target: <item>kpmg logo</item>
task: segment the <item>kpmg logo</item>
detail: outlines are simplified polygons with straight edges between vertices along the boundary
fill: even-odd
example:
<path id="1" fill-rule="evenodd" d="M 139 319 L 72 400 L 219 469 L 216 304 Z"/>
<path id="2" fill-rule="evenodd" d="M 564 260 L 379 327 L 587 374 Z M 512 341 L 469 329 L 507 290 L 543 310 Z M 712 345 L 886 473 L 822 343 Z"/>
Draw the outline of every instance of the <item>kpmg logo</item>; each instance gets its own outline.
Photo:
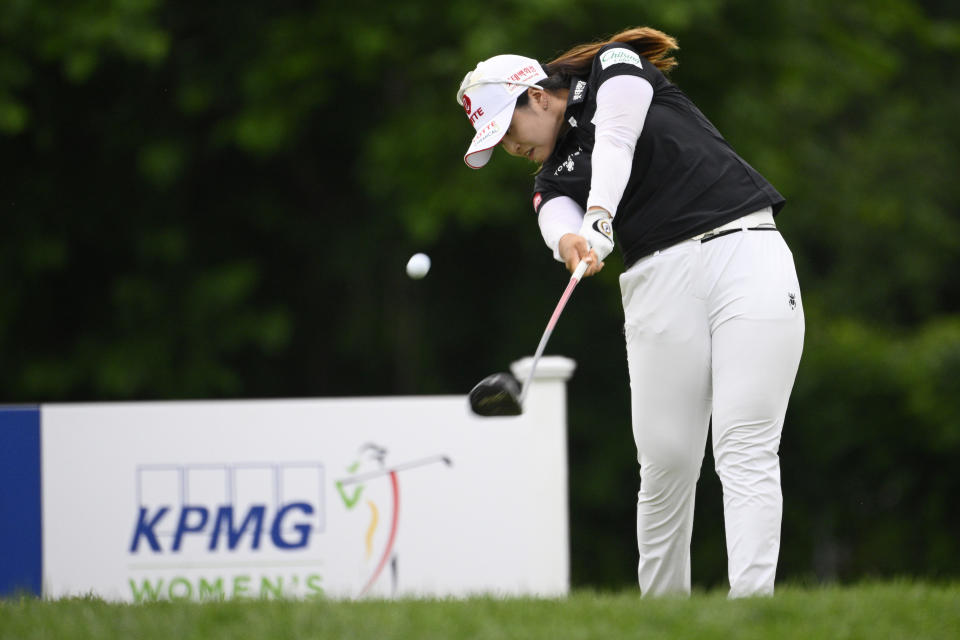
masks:
<path id="1" fill-rule="evenodd" d="M 213 553 L 224 551 L 301 550 L 309 547 L 312 535 L 323 532 L 325 527 L 324 468 L 321 463 L 253 464 L 142 465 L 136 469 L 137 506 L 128 550 L 130 554 L 178 554 L 186 552 Z"/>

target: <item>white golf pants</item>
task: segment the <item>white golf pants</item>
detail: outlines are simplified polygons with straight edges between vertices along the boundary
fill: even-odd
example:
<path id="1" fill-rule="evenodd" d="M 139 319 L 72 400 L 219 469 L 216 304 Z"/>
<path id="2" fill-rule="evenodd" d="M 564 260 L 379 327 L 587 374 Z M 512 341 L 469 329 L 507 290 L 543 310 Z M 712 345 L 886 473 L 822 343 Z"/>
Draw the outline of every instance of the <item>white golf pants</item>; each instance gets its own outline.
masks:
<path id="1" fill-rule="evenodd" d="M 632 419 L 641 477 L 637 514 L 640 589 L 645 596 L 690 592 L 690 550 L 695 493 L 711 418 L 716 471 L 722 481 L 730 597 L 772 594 L 779 551 L 782 504 L 778 451 L 786 408 L 801 356 L 805 319 L 792 255 L 777 230 L 746 230 L 705 241 L 689 240 L 642 259 L 620 276 L 632 401 Z"/>

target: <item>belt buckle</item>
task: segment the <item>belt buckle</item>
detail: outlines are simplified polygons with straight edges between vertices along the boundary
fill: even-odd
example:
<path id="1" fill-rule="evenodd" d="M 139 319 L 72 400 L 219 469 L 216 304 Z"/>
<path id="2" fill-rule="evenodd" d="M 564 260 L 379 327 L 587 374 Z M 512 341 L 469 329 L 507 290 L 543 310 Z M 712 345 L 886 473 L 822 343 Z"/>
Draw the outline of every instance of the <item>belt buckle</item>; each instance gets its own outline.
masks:
<path id="1" fill-rule="evenodd" d="M 705 232 L 691 238 L 691 240 L 698 242 L 702 242 L 717 235 L 719 233 L 717 229 L 714 229 L 709 231 Z"/>

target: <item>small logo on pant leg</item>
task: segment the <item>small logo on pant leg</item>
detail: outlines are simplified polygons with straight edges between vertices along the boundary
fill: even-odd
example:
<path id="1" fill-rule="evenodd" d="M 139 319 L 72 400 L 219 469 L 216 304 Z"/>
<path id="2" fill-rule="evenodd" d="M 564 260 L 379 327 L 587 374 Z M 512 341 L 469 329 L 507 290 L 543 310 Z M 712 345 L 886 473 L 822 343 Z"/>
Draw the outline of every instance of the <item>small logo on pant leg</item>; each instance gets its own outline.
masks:
<path id="1" fill-rule="evenodd" d="M 792 292 L 788 292 L 788 303 L 791 309 L 795 311 L 796 305 L 796 294 Z"/>

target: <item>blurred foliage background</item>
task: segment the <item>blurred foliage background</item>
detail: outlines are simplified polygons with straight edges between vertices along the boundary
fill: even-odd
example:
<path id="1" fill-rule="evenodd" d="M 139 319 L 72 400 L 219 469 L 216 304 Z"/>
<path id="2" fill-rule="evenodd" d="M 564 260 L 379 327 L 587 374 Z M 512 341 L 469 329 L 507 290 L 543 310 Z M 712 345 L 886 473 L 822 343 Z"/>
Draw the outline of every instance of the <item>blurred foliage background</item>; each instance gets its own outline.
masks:
<path id="1" fill-rule="evenodd" d="M 785 504 L 780 580 L 845 580 L 896 575 L 960 577 L 960 471 L 960 211 L 960 5 L 942 0 L 777 0 L 681 0 L 643 5 L 623 0 L 319 2 L 188 2 L 172 0 L 6 0 L 0 4 L 0 287 L 0 403 L 148 399 L 463 394 L 480 378 L 531 352 L 567 278 L 542 243 L 529 200 L 531 166 L 501 153 L 481 172 L 470 171 L 461 160 L 472 131 L 454 97 L 461 78 L 480 59 L 509 51 L 547 60 L 571 46 L 645 23 L 678 37 L 680 66 L 672 76 L 743 155 L 789 198 L 778 222 L 794 253 L 804 292 L 808 336 L 781 447 Z M 548 349 L 579 361 L 568 390 L 573 583 L 611 589 L 635 584 L 635 464 L 615 254 L 602 274 L 579 287 Z M 707 588 L 726 582 L 720 488 L 708 449 L 699 489 L 693 556 L 695 585 Z M 403 264 L 416 250 L 430 253 L 434 266 L 426 280 L 407 280 Z"/>

